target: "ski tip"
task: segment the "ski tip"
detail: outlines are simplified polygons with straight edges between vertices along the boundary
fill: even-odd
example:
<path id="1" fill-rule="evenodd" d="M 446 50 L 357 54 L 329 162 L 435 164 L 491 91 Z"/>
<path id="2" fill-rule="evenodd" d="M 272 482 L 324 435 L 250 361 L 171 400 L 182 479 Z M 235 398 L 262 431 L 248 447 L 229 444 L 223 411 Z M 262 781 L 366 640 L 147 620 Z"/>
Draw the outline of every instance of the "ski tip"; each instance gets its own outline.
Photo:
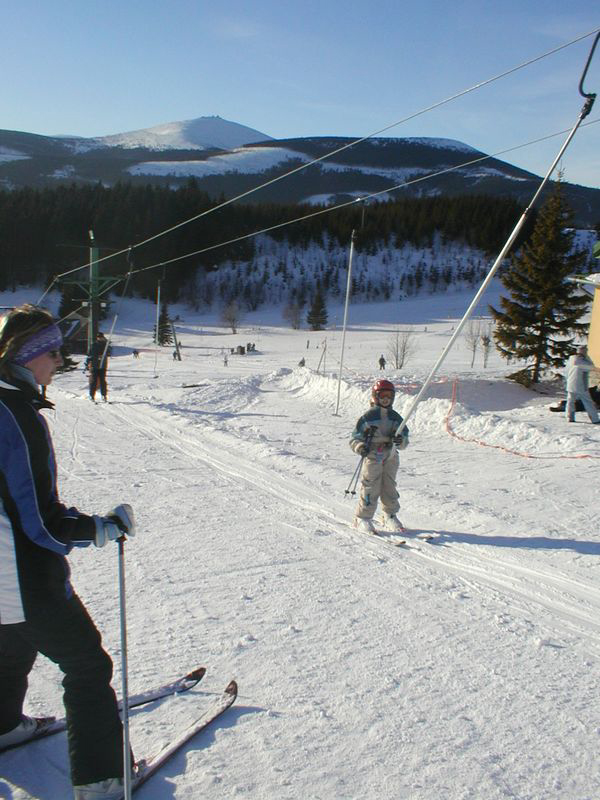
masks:
<path id="1" fill-rule="evenodd" d="M 185 676 L 185 680 L 194 681 L 198 682 L 203 678 L 206 673 L 206 667 L 200 667 L 190 672 Z"/>
<path id="2" fill-rule="evenodd" d="M 234 697 L 236 697 L 238 693 L 238 686 L 236 681 L 232 680 L 227 686 L 225 689 L 225 693 L 230 695 Z"/>

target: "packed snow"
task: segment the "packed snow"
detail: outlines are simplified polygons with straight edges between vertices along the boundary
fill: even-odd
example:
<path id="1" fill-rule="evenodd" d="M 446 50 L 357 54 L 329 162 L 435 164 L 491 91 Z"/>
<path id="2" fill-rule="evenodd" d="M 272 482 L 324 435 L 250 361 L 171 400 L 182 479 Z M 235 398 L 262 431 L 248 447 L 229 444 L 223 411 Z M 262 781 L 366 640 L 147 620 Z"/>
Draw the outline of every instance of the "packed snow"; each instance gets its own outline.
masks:
<path id="1" fill-rule="evenodd" d="M 596 800 L 600 795 L 598 669 L 600 662 L 600 536 L 595 520 L 600 472 L 600 426 L 592 426 L 583 412 L 572 425 L 548 408 L 563 397 L 561 381 L 547 381 L 536 393 L 505 379 L 510 369 L 493 353 L 485 370 L 478 352 L 474 368 L 464 339 L 459 339 L 409 423 L 411 445 L 400 454 L 401 519 L 410 530 L 439 532 L 431 544 L 408 535 L 404 549 L 351 528 L 355 500 L 345 493 L 358 461 L 347 443 L 357 417 L 368 408 L 369 386 L 383 375 L 397 384 L 395 408 L 404 415 L 471 299 L 467 294 L 447 294 L 376 305 L 351 305 L 340 383 L 341 307 L 330 307 L 327 331 L 291 330 L 273 309 L 247 314 L 236 335 L 220 325 L 217 315 L 172 306 L 184 361 L 172 360 L 172 347 L 153 349 L 154 305 L 126 299 L 119 310 L 109 369 L 110 404 L 91 404 L 82 367 L 57 377 L 47 394 L 57 408 L 48 414 L 58 456 L 62 500 L 92 513 L 103 513 L 120 501 L 133 504 L 139 533 L 125 545 L 130 691 L 136 692 L 204 664 L 209 672 L 197 689 L 131 713 L 132 743 L 138 758 L 156 752 L 234 677 L 241 691 L 236 705 L 212 727 L 194 739 L 136 795 L 142 800 L 251 798 L 257 800 Z M 13 800 L 70 798 L 65 735 L 61 735 L 0 755 L 0 797 Z M 119 692 L 120 655 L 117 547 L 72 551 L 73 582 L 97 623 L 115 663 L 115 686 Z M 26 712 L 61 714 L 60 672 L 42 657 L 32 670 Z M 377 361 L 396 329 L 413 331 L 414 353 L 402 370 L 378 370 Z M 24 293 L 2 293 L 0 306 L 23 302 Z M 257 351 L 232 355 L 230 349 L 253 342 Z"/>

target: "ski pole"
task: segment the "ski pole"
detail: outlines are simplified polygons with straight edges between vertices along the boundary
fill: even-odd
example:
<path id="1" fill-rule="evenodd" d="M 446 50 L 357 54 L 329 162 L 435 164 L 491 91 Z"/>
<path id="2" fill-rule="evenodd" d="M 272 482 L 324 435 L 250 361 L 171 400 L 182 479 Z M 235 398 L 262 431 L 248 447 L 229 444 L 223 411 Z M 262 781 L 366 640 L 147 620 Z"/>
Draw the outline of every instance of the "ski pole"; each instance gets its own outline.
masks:
<path id="1" fill-rule="evenodd" d="M 351 494 L 354 496 L 356 493 L 356 488 L 364 460 L 365 456 L 363 455 L 358 463 L 358 464 L 349 483 L 348 487 L 345 491 L 345 495 Z"/>
<path id="2" fill-rule="evenodd" d="M 355 495 L 358 482 L 361 473 L 365 458 L 367 453 L 364 453 L 361 458 L 350 481 L 348 488 L 344 491 L 346 495 L 350 494 Z M 376 430 L 376 426 L 372 426 L 367 429 L 364 443 L 368 451 L 369 448 Z"/>
<path id="3" fill-rule="evenodd" d="M 129 729 L 128 682 L 127 653 L 126 604 L 124 550 L 125 537 L 121 536 L 118 540 L 119 566 L 119 589 L 120 611 L 121 645 L 122 699 L 123 752 L 124 800 L 131 800 L 131 755 Z"/>

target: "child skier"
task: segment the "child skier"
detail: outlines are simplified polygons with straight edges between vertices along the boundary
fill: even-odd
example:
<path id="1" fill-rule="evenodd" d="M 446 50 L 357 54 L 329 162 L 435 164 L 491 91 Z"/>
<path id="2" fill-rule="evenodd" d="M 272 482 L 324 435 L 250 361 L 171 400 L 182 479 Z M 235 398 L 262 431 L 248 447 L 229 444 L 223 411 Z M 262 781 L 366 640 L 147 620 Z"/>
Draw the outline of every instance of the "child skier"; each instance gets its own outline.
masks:
<path id="1" fill-rule="evenodd" d="M 358 530 L 368 533 L 377 533 L 372 521 L 380 495 L 383 511 L 382 525 L 385 530 L 399 533 L 405 529 L 396 515 L 399 510 L 398 495 L 396 487 L 396 476 L 399 465 L 398 451 L 406 448 L 409 441 L 408 428 L 404 427 L 400 434 L 396 433 L 403 421 L 402 417 L 392 408 L 395 395 L 394 385 L 389 380 L 381 379 L 374 384 L 371 394 L 371 409 L 359 418 L 351 437 L 350 446 L 354 452 L 364 458 L 361 475 L 360 501 L 355 514 L 354 525 Z"/>

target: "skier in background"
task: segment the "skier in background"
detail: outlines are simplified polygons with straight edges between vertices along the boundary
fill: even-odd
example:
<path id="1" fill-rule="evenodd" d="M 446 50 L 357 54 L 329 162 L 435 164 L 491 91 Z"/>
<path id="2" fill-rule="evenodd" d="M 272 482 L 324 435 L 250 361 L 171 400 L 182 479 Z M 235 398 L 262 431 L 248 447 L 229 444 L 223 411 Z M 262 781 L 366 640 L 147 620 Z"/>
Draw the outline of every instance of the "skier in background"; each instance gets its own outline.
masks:
<path id="1" fill-rule="evenodd" d="M 594 368 L 594 363 L 587 357 L 587 350 L 586 346 L 580 346 L 575 354 L 568 359 L 566 369 L 566 378 L 567 398 L 565 411 L 567 422 L 575 422 L 576 404 L 577 400 L 581 401 L 593 424 L 600 422 L 597 410 L 588 390 L 588 381 L 589 371 Z"/>
<path id="2" fill-rule="evenodd" d="M 385 531 L 400 532 L 405 529 L 397 516 L 399 509 L 398 494 L 396 486 L 396 476 L 399 466 L 398 450 L 404 450 L 409 444 L 408 430 L 405 426 L 400 435 L 395 434 L 404 419 L 392 407 L 395 396 L 395 386 L 388 380 L 380 379 L 372 386 L 370 410 L 360 417 L 350 438 L 350 448 L 364 459 L 361 474 L 361 484 L 359 504 L 355 513 L 354 525 L 359 531 L 376 534 L 373 519 L 380 496 L 383 511 L 382 524 Z"/>
<path id="3" fill-rule="evenodd" d="M 385 370 L 386 362 L 384 355 L 382 354 L 379 359 L 378 362 L 380 370 Z"/>
<path id="4" fill-rule="evenodd" d="M 106 339 L 102 332 L 98 332 L 96 340 L 92 345 L 88 354 L 86 362 L 86 368 L 89 369 L 89 392 L 91 400 L 95 402 L 95 395 L 98 388 L 100 389 L 103 400 L 107 403 L 107 386 L 106 375 L 108 362 L 108 358 L 110 354 Z"/>
<path id="5" fill-rule="evenodd" d="M 135 535 L 133 512 L 128 504 L 118 505 L 104 516 L 90 516 L 60 503 L 56 486 L 57 471 L 50 433 L 40 410 L 54 408 L 39 392 L 48 385 L 63 362 L 61 354 L 62 336 L 49 311 L 26 304 L 9 312 L 0 323 L 0 750 L 30 738 L 48 722 L 23 715 L 23 707 L 30 671 L 39 652 L 58 665 L 64 676 L 63 682 L 71 772 L 75 800 L 116 800 L 123 795 L 123 737 L 116 697 L 111 685 L 112 661 L 102 646 L 100 634 L 70 583 L 67 555 L 73 547 L 102 546 L 125 535 Z"/>

